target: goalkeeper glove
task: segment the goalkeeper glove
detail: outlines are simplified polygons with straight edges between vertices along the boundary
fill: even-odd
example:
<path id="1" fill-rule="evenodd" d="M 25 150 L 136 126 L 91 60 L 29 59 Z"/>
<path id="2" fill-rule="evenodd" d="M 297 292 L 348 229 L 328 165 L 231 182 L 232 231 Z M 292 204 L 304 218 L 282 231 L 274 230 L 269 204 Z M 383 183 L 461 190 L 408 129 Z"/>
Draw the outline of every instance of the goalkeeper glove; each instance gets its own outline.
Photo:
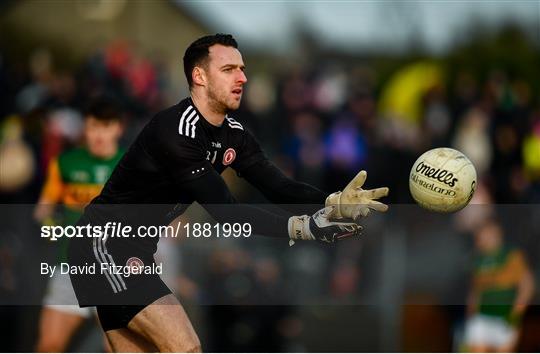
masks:
<path id="1" fill-rule="evenodd" d="M 389 192 L 389 188 L 385 187 L 368 190 L 361 189 L 367 178 L 367 172 L 363 170 L 358 173 L 342 192 L 340 191 L 333 193 L 327 197 L 325 206 L 336 206 L 330 217 L 332 220 L 346 218 L 356 220 L 360 217 L 364 217 L 368 215 L 371 209 L 381 212 L 386 212 L 389 206 L 376 200 L 382 197 L 387 196 Z"/>
<path id="2" fill-rule="evenodd" d="M 299 216 L 293 216 L 289 219 L 288 226 L 290 239 L 289 244 L 290 246 L 294 245 L 295 240 L 315 240 L 326 243 L 333 243 L 342 239 L 349 237 L 360 235 L 362 228 L 363 227 L 353 222 L 340 222 L 330 221 L 329 217 L 335 208 L 334 206 L 324 208 L 318 211 L 312 216 L 305 215 Z"/>

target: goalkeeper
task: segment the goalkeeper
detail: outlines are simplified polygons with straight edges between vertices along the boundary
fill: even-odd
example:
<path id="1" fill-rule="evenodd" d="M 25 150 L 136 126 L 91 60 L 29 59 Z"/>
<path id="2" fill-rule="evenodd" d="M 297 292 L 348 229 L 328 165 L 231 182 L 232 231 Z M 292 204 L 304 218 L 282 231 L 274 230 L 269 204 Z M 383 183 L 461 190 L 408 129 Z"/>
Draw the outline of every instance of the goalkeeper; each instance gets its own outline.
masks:
<path id="1" fill-rule="evenodd" d="M 388 207 L 375 199 L 388 195 L 387 187 L 368 190 L 361 189 L 368 175 L 364 171 L 360 172 L 343 191 L 329 195 L 312 186 L 289 179 L 267 159 L 253 136 L 238 122 L 227 115 L 239 107 L 246 78 L 242 57 L 233 36 L 218 34 L 201 38 L 189 46 L 184 55 L 184 69 L 191 95 L 177 104 L 159 113 L 146 125 L 117 166 L 99 196 L 86 209 L 78 225 L 96 224 L 114 221 L 127 225 L 166 225 L 196 201 L 204 207 L 220 223 L 251 223 L 254 233 L 276 237 L 284 237 L 293 242 L 300 240 L 314 240 L 329 243 L 360 234 L 361 228 L 357 222 L 371 210 L 385 211 Z M 197 336 L 183 308 L 157 274 L 140 274 L 128 277 L 112 272 L 98 274 L 72 274 L 71 278 L 80 306 L 96 306 L 101 324 L 114 351 L 156 351 L 177 352 L 200 351 L 201 347 Z M 70 244 L 69 257 L 70 265 L 82 266 L 95 264 L 98 270 L 104 263 L 121 266 L 153 266 L 157 238 L 75 238 Z M 228 166 L 257 188 L 273 203 L 290 204 L 297 203 L 327 205 L 314 214 L 284 217 L 250 206 L 237 204 L 220 175 Z M 144 204 L 152 205 L 145 210 Z"/>

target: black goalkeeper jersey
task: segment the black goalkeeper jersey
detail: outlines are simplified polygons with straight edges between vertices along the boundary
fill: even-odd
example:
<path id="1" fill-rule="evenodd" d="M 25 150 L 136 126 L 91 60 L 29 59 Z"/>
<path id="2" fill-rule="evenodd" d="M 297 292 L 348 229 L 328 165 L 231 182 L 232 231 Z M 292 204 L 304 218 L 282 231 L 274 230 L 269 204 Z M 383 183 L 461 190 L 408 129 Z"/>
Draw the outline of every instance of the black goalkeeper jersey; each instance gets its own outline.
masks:
<path id="1" fill-rule="evenodd" d="M 239 122 L 228 116 L 220 127 L 215 126 L 206 121 L 188 97 L 176 105 L 159 113 L 147 124 L 118 165 L 107 182 L 101 194 L 95 201 L 99 203 L 148 204 L 163 204 L 190 203 L 195 200 L 195 196 L 184 188 L 186 182 L 196 179 L 214 171 L 220 174 L 229 166 L 240 172 L 265 158 L 259 145 L 251 134 Z"/>
<path id="2" fill-rule="evenodd" d="M 232 167 L 244 178 L 258 189 L 273 203 L 291 204 L 300 203 L 323 205 L 327 194 L 312 186 L 288 178 L 266 158 L 255 138 L 237 121 L 227 115 L 221 127 L 209 123 L 196 108 L 191 99 L 187 99 L 155 115 L 143 129 L 114 170 L 99 196 L 95 198 L 85 210 L 83 218 L 85 222 L 103 224 L 112 221 L 134 226 L 143 225 L 165 225 L 182 213 L 196 200 L 219 222 L 251 223 L 254 233 L 277 237 L 288 237 L 287 215 L 278 215 L 252 206 L 237 204 L 220 174 L 228 167 Z M 122 245 L 133 244 L 155 250 L 156 239 L 139 240 L 135 238 L 123 241 Z"/>

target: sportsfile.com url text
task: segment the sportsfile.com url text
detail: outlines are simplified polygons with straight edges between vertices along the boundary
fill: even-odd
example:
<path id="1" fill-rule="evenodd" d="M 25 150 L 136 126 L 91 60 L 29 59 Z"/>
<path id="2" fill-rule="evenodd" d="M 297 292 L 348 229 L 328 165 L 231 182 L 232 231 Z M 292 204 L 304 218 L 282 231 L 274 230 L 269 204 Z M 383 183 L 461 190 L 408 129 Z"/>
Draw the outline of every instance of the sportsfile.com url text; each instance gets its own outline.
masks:
<path id="1" fill-rule="evenodd" d="M 102 238 L 107 238 L 111 237 L 124 238 L 139 237 L 143 238 L 148 237 L 152 238 L 159 237 L 177 237 L 180 235 L 197 238 L 221 237 L 225 238 L 232 237 L 236 238 L 241 237 L 250 237 L 252 233 L 252 226 L 248 223 L 183 223 L 179 222 L 176 227 L 172 225 L 148 226 L 142 225 L 135 228 L 130 225 L 125 225 L 120 222 L 108 222 L 104 225 L 70 225 L 66 226 L 52 225 L 45 225 L 41 227 L 41 237 L 55 241 L 62 237 L 73 238 L 91 237 Z"/>

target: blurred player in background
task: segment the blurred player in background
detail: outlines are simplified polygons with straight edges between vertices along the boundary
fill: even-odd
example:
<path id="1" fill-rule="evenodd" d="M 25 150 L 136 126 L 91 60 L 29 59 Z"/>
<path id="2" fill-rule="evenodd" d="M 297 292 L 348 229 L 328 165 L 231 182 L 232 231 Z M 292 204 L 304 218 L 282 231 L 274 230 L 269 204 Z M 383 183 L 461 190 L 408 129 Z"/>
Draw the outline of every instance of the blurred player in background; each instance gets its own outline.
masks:
<path id="1" fill-rule="evenodd" d="M 476 247 L 478 253 L 475 260 L 472 289 L 469 296 L 467 309 L 468 315 L 465 331 L 465 341 L 468 351 L 477 352 L 512 352 L 516 351 L 520 331 L 521 319 L 534 293 L 534 279 L 521 250 L 504 245 L 503 228 L 494 219 L 490 219 L 479 227 L 474 236 Z"/>
<path id="2" fill-rule="evenodd" d="M 46 179 L 34 216 L 37 221 L 48 224 L 73 225 L 80 217 L 84 208 L 100 191 L 123 154 L 118 144 L 123 130 L 121 120 L 122 112 L 118 103 L 110 97 L 102 96 L 92 101 L 84 114 L 84 130 L 85 146 L 66 151 L 50 162 Z M 79 308 L 68 274 L 62 274 L 55 272 L 48 284 L 40 319 L 38 344 L 36 350 L 40 352 L 62 352 L 66 350 L 71 338 L 83 321 L 93 315 L 91 308 Z M 67 254 L 68 238 L 62 237 L 57 240 L 59 248 L 56 263 L 67 262 Z M 57 213 L 57 205 L 61 205 L 61 210 Z"/>

